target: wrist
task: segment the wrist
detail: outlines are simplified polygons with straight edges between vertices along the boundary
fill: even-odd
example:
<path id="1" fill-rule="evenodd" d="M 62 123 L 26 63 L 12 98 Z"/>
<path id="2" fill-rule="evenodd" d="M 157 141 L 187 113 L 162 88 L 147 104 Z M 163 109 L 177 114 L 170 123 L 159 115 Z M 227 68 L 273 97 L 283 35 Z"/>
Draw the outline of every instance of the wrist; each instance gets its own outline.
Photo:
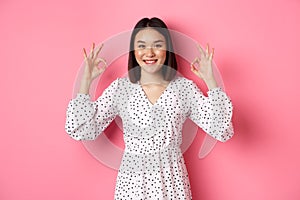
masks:
<path id="1" fill-rule="evenodd" d="M 90 86 L 92 82 L 92 80 L 86 78 L 82 78 L 81 81 L 81 85 L 86 85 Z"/>
<path id="2" fill-rule="evenodd" d="M 218 87 L 218 85 L 215 79 L 213 77 L 212 79 L 208 79 L 204 80 L 209 90 L 214 88 Z"/>
<path id="3" fill-rule="evenodd" d="M 89 92 L 90 86 L 92 81 L 91 80 L 83 79 L 82 78 L 79 90 L 79 93 L 84 94 L 89 94 Z"/>

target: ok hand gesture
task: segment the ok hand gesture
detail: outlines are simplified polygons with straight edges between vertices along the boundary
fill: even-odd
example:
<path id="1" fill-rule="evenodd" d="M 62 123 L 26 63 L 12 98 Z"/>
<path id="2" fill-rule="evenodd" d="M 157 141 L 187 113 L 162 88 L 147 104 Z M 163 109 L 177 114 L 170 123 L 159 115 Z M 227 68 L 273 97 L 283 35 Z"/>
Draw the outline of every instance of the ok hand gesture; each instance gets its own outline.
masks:
<path id="1" fill-rule="evenodd" d="M 202 46 L 198 45 L 198 48 L 200 52 L 200 58 L 198 57 L 197 56 L 191 64 L 191 71 L 200 78 L 204 80 L 204 81 L 207 85 L 209 89 L 211 89 L 215 87 L 217 87 L 217 83 L 216 83 L 213 71 L 212 65 L 212 61 L 214 53 L 214 49 L 212 49 L 212 52 L 209 48 L 209 47 L 208 43 L 205 51 L 200 47 Z M 195 64 L 198 64 L 198 67 L 195 66 Z"/>
<path id="2" fill-rule="evenodd" d="M 79 93 L 86 94 L 90 93 L 89 92 L 90 86 L 93 80 L 98 77 L 98 76 L 104 72 L 107 66 L 106 61 L 102 58 L 98 57 L 98 55 L 101 50 L 103 46 L 103 44 L 99 47 L 95 49 L 95 45 L 93 42 L 93 45 L 89 55 L 87 55 L 85 48 L 83 48 L 85 61 L 84 71 L 79 90 Z M 102 61 L 103 65 L 104 66 L 100 67 L 99 66 Z"/>
<path id="3" fill-rule="evenodd" d="M 98 55 L 101 50 L 103 46 L 103 44 L 99 47 L 95 49 L 95 45 L 93 42 L 93 45 L 89 55 L 88 56 L 84 47 L 83 49 L 84 53 L 85 63 L 83 79 L 84 79 L 89 82 L 91 82 L 101 74 L 104 72 L 107 65 L 105 60 L 102 58 L 98 57 Z M 102 67 L 98 67 L 101 62 L 104 64 Z"/>

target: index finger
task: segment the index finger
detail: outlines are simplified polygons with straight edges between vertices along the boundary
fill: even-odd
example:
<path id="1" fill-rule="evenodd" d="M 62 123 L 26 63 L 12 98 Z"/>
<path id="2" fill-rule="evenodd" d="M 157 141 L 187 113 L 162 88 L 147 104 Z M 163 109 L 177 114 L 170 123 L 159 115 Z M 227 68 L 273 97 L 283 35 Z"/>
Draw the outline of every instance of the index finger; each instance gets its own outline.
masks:
<path id="1" fill-rule="evenodd" d="M 84 58 L 86 59 L 87 58 L 87 54 L 85 48 L 83 48 Z"/>
<path id="2" fill-rule="evenodd" d="M 199 52 L 200 50 L 200 55 L 203 56 L 205 55 L 205 53 L 201 46 L 200 45 L 200 44 L 197 45 Z"/>
<path id="3" fill-rule="evenodd" d="M 212 51 L 209 57 L 210 60 L 212 60 L 214 55 L 214 48 L 212 48 Z"/>
<path id="4" fill-rule="evenodd" d="M 94 57 L 98 57 L 99 52 L 100 52 L 104 45 L 103 42 L 99 48 L 98 48 L 96 52 L 96 56 Z"/>

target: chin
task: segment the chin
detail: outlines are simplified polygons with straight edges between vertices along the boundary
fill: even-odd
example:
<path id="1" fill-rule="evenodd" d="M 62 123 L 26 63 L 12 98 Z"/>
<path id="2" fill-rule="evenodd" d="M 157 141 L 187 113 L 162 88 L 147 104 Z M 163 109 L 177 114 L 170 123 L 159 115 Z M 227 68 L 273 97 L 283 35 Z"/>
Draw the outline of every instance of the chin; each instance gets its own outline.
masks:
<path id="1" fill-rule="evenodd" d="M 162 65 L 159 66 L 155 65 L 143 65 L 141 68 L 142 70 L 148 73 L 156 73 L 161 71 L 162 69 Z"/>

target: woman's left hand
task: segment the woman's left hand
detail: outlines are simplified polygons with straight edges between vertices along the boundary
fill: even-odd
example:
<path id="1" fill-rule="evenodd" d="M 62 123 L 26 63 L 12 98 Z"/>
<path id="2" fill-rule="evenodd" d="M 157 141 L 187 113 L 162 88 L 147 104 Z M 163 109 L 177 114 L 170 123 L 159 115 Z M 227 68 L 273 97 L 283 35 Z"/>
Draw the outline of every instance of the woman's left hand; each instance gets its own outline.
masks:
<path id="1" fill-rule="evenodd" d="M 191 64 L 191 71 L 200 78 L 204 80 L 208 87 L 208 88 L 212 88 L 217 87 L 213 71 L 212 62 L 213 57 L 214 53 L 214 49 L 213 47 L 211 51 L 209 48 L 209 47 L 208 43 L 205 51 L 200 47 L 202 46 L 198 45 L 198 48 L 200 52 L 200 58 L 198 57 L 197 56 Z M 198 64 L 198 67 L 195 66 L 195 64 Z"/>

